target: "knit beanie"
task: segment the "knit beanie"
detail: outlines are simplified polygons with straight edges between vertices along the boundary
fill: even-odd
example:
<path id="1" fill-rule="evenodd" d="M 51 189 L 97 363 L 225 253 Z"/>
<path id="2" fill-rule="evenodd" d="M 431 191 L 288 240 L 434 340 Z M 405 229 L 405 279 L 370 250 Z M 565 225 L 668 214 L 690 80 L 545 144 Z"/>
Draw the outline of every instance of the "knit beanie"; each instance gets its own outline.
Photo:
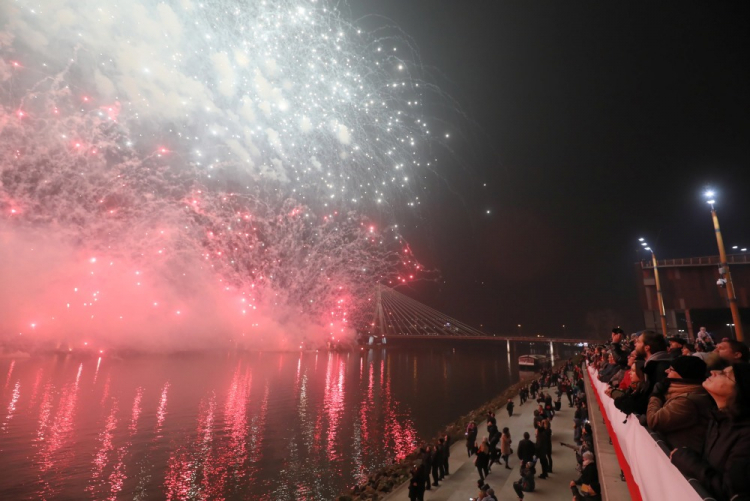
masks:
<path id="1" fill-rule="evenodd" d="M 671 361 L 671 366 L 674 370 L 682 379 L 700 382 L 703 382 L 706 378 L 707 365 L 701 358 L 693 356 L 681 356 Z"/>

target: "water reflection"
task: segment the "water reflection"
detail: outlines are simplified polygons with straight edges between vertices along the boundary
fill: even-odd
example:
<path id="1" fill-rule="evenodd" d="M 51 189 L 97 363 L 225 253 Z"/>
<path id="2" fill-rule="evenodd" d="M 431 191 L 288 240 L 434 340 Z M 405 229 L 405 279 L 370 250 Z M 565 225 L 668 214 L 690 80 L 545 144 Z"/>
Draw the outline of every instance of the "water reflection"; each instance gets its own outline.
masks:
<path id="1" fill-rule="evenodd" d="M 80 361 L 70 356 L 0 361 L 0 370 L 6 384 L 0 409 L 0 427 L 3 449 L 0 458 L 0 499 L 210 499 L 309 500 L 330 499 L 380 466 L 400 460 L 444 425 L 497 394 L 516 374 L 511 356 L 497 358 L 491 350 L 449 347 L 432 349 L 421 346 L 414 349 L 370 349 L 349 354 L 320 353 L 161 357 L 113 361 L 105 357 Z"/>
<path id="2" fill-rule="evenodd" d="M 16 404 L 20 396 L 20 381 L 16 382 L 16 383 L 12 393 L 12 397 L 8 405 L 7 409 L 7 413 L 2 424 L 0 427 L 0 431 L 5 432 L 10 421 L 11 420 L 16 409 Z"/>

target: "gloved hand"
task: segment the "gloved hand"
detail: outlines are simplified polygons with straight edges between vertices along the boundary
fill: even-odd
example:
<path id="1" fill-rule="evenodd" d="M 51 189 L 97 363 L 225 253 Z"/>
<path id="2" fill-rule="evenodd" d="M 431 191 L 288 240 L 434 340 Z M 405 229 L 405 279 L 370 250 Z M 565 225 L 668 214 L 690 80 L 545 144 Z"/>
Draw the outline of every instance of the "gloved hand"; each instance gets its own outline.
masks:
<path id="1" fill-rule="evenodd" d="M 651 394 L 652 397 L 656 397 L 662 400 L 666 400 L 666 394 L 671 382 L 668 378 L 655 384 Z"/>

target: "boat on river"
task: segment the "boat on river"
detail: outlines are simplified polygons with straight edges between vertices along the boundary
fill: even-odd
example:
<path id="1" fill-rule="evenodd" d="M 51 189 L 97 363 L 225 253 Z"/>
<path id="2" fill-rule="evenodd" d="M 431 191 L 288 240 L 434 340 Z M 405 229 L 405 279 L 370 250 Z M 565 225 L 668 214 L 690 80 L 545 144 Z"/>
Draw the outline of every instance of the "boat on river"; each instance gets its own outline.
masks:
<path id="1" fill-rule="evenodd" d="M 530 355 L 524 355 L 520 356 L 518 362 L 519 366 L 519 370 L 529 370 L 533 371 L 548 367 L 552 364 L 550 358 L 545 355 L 537 354 L 532 354 Z"/>

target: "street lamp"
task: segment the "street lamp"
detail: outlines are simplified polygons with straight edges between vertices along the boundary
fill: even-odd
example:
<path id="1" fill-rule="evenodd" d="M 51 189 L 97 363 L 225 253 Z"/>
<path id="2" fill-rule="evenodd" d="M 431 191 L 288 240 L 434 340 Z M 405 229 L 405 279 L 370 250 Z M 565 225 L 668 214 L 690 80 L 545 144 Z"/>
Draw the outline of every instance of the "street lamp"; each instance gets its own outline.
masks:
<path id="1" fill-rule="evenodd" d="M 644 238 L 639 238 L 639 241 L 644 250 L 649 251 L 651 254 L 658 302 L 661 324 L 662 330 L 665 337 L 668 335 L 667 327 L 666 314 L 660 282 L 657 260 L 653 250 L 647 243 Z"/>
<path id="2" fill-rule="evenodd" d="M 743 343 L 744 337 L 735 292 L 728 264 L 722 236 L 721 233 L 717 214 L 714 206 L 716 202 L 714 197 L 715 193 L 710 190 L 705 192 L 707 202 L 711 207 L 711 211 L 720 257 L 720 266 L 719 271 L 725 281 L 727 292 L 727 296 L 733 320 L 737 340 Z"/>

